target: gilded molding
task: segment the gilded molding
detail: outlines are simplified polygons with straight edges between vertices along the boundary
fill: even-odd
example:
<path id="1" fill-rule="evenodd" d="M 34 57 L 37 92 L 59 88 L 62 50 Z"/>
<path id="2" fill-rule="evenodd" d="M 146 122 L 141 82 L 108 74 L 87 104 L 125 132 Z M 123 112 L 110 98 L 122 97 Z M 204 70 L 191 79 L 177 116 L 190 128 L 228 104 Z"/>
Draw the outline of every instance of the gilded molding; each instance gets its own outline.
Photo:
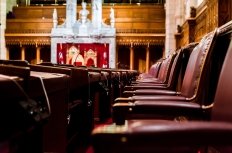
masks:
<path id="1" fill-rule="evenodd" d="M 25 37 L 23 38 L 12 38 L 6 39 L 6 44 L 7 46 L 16 45 L 33 45 L 37 46 L 40 45 L 38 46 L 50 45 L 51 43 L 50 37 L 33 38 L 29 37 Z"/>

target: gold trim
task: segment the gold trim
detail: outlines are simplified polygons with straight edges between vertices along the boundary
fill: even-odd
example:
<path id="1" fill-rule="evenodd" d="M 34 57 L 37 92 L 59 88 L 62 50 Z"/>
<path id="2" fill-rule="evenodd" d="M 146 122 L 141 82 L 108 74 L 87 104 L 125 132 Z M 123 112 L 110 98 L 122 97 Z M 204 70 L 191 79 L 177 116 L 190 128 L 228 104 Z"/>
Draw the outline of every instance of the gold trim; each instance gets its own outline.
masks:
<path id="1" fill-rule="evenodd" d="M 148 37 L 165 37 L 165 34 L 164 33 L 160 34 L 156 34 L 142 33 L 117 33 L 116 36 L 121 36 L 126 37 L 130 36 L 135 37 L 133 36 L 140 37 L 145 37 L 143 36 Z"/>
<path id="2" fill-rule="evenodd" d="M 194 82 L 197 84 L 195 89 L 194 94 L 191 98 L 186 98 L 186 100 L 192 100 L 196 98 L 196 95 L 199 88 L 199 83 L 201 79 L 202 72 L 204 67 L 207 56 L 212 46 L 213 40 L 214 38 L 217 34 L 217 28 L 212 32 L 208 34 L 210 35 L 207 35 L 201 39 L 203 40 L 198 44 L 202 43 L 202 41 L 208 40 L 210 38 L 212 39 L 209 41 L 207 41 L 207 44 L 204 43 L 201 47 L 200 45 L 200 49 L 205 49 L 203 53 L 202 53 L 203 55 L 201 61 L 202 59 L 202 62 L 200 66 L 199 65 L 200 69 L 200 73 L 197 77 L 197 80 Z M 208 50 L 206 53 L 205 50 Z M 206 46 L 206 47 L 203 46 L 207 45 Z"/>
<path id="3" fill-rule="evenodd" d="M 96 128 L 92 131 L 92 134 L 105 133 L 123 133 L 127 131 L 128 131 L 128 121 L 126 120 L 124 125 L 119 125 L 113 124 L 100 126 Z"/>
<path id="4" fill-rule="evenodd" d="M 189 119 L 185 116 L 178 116 L 174 118 L 174 121 L 179 122 L 187 122 L 188 120 Z"/>
<path id="5" fill-rule="evenodd" d="M 49 33 L 6 33 L 5 36 L 8 37 L 51 37 L 51 34 Z"/>
<path id="6" fill-rule="evenodd" d="M 206 12 L 207 6 L 204 6 L 202 10 L 200 10 L 199 14 L 198 12 L 195 18 L 197 18 L 204 13 L 205 10 Z"/>
<path id="7" fill-rule="evenodd" d="M 202 105 L 202 109 L 209 109 L 213 107 L 214 105 L 214 103 L 213 103 L 209 105 L 204 106 L 206 105 Z"/>

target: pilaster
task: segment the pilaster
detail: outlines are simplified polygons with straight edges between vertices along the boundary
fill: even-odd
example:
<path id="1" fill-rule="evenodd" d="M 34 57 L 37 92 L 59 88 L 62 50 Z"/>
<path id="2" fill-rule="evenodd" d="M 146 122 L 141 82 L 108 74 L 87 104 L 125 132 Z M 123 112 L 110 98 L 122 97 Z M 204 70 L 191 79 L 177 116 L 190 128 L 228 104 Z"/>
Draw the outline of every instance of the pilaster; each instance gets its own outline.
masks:
<path id="1" fill-rule="evenodd" d="M 172 6 L 176 6 L 176 1 L 172 0 L 166 0 L 166 30 L 165 47 L 165 56 L 167 56 L 174 51 L 175 51 L 176 47 L 175 36 L 176 27 L 175 18 L 173 17 L 175 14 L 176 10 L 175 10 L 176 8 Z"/>
<path id="2" fill-rule="evenodd" d="M 0 59 L 6 59 L 6 50 L 5 41 L 5 37 L 6 21 L 6 0 L 1 0 L 0 3 Z"/>

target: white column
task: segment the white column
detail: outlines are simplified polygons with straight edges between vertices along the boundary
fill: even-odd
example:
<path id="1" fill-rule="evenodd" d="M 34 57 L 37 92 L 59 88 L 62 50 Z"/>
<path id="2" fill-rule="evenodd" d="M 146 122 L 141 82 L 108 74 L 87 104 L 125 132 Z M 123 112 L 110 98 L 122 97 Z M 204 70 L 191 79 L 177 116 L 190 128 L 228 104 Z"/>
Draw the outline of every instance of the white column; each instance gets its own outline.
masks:
<path id="1" fill-rule="evenodd" d="M 101 28 L 102 20 L 102 0 L 92 0 L 92 23 L 94 28 L 99 29 Z"/>
<path id="2" fill-rule="evenodd" d="M 178 8 L 174 11 L 177 11 L 175 13 L 176 27 L 178 26 L 176 25 L 181 25 L 179 26 L 183 25 L 184 21 L 184 0 L 176 0 L 176 8 Z"/>
<path id="3" fill-rule="evenodd" d="M 0 59 L 6 59 L 6 52 L 5 37 L 6 21 L 6 0 L 0 0 L 0 25 L 1 23 L 0 28 Z"/>
<path id="4" fill-rule="evenodd" d="M 75 0 L 67 0 L 66 5 L 66 28 L 72 28 L 73 24 L 75 23 L 76 19 L 77 9 L 76 11 L 77 1 Z"/>
<path id="5" fill-rule="evenodd" d="M 53 28 L 56 28 L 58 24 L 58 19 L 57 10 L 58 9 L 54 8 L 53 13 Z"/>
<path id="6" fill-rule="evenodd" d="M 175 51 L 176 47 L 175 35 L 174 35 L 176 31 L 176 27 L 175 18 L 174 18 L 176 10 L 175 12 L 176 7 L 172 7 L 177 5 L 175 0 L 166 0 L 166 5 L 165 3 L 166 9 L 166 29 L 165 46 L 165 55 L 166 57 L 171 53 L 174 51 Z"/>

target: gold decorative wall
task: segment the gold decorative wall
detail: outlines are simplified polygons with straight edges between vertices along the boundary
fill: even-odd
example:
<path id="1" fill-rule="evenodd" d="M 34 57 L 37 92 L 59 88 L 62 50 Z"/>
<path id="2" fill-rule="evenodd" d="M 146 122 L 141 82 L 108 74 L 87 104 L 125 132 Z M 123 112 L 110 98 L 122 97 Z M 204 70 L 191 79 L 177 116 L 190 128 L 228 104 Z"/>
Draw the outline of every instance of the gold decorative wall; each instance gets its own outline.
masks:
<path id="1" fill-rule="evenodd" d="M 219 0 L 204 0 L 198 7 L 196 11 L 196 17 L 194 18 L 187 19 L 187 21 L 182 25 L 182 29 L 183 29 L 181 34 L 176 35 L 177 45 L 178 46 L 183 46 L 189 43 L 194 41 L 197 42 L 207 33 L 213 30 L 220 25 L 218 24 L 219 16 L 219 4 L 222 5 L 219 2 Z M 194 21 L 194 25 L 189 23 L 190 19 L 193 24 Z"/>
<path id="2" fill-rule="evenodd" d="M 132 5 L 114 5 L 116 6 L 103 5 L 103 22 L 109 23 L 110 8 L 113 7 L 115 11 L 115 26 L 117 30 L 117 38 L 119 38 L 118 42 L 125 41 L 123 40 L 139 43 L 147 43 L 147 42 L 160 44 L 164 42 L 165 26 L 165 14 L 163 5 L 138 5 L 134 4 Z M 13 8 L 14 18 L 10 19 L 7 19 L 6 40 L 7 45 L 14 43 L 23 43 L 27 44 L 34 40 L 34 45 L 38 40 L 38 36 L 41 43 L 42 41 L 40 36 L 44 36 L 44 43 L 47 44 L 47 40 L 52 28 L 53 24 L 52 19 L 53 9 L 56 8 L 58 15 L 58 24 L 63 24 L 65 20 L 65 6 L 22 6 Z M 91 10 L 88 17 L 91 18 Z M 90 5 L 86 8 L 90 10 Z M 81 9 L 79 5 L 77 11 Z M 30 39 L 25 38 L 30 35 Z M 23 40 L 20 42 L 21 38 Z M 79 14 L 76 15 L 79 16 Z"/>
<path id="3" fill-rule="evenodd" d="M 103 13 L 102 11 L 103 22 L 109 25 L 110 21 L 109 16 L 111 7 L 114 7 L 115 17 L 116 39 L 116 46 L 131 45 L 138 46 L 157 45 L 163 47 L 165 40 L 165 12 L 163 4 L 157 4 L 149 5 L 143 4 L 139 5 L 135 4 L 116 4 L 113 6 L 109 4 L 103 4 Z M 64 24 L 66 13 L 65 6 L 61 5 L 47 6 L 38 5 L 36 6 L 21 6 L 13 8 L 13 15 L 11 19 L 7 19 L 7 27 L 5 35 L 6 37 L 6 44 L 9 50 L 19 55 L 18 58 L 25 59 L 22 55 L 24 52 L 24 47 L 26 51 L 26 55 L 34 51 L 30 49 L 26 50 L 27 46 L 47 46 L 46 48 L 48 53 L 41 52 L 41 58 L 47 56 L 51 55 L 50 47 L 51 41 L 50 35 L 53 24 L 52 16 L 54 8 L 58 9 L 57 10 L 58 16 L 58 25 Z M 124 50 L 117 49 L 116 57 L 116 61 L 121 61 L 121 59 L 118 59 L 118 52 L 124 52 Z M 87 8 L 90 12 L 88 18 L 91 18 L 91 8 L 90 4 L 87 4 Z M 77 12 L 81 11 L 81 6 L 78 5 Z M 44 58 L 43 61 L 49 60 L 51 58 Z M 144 54 L 142 51 L 136 54 Z M 78 19 L 80 14 L 77 14 Z"/>

